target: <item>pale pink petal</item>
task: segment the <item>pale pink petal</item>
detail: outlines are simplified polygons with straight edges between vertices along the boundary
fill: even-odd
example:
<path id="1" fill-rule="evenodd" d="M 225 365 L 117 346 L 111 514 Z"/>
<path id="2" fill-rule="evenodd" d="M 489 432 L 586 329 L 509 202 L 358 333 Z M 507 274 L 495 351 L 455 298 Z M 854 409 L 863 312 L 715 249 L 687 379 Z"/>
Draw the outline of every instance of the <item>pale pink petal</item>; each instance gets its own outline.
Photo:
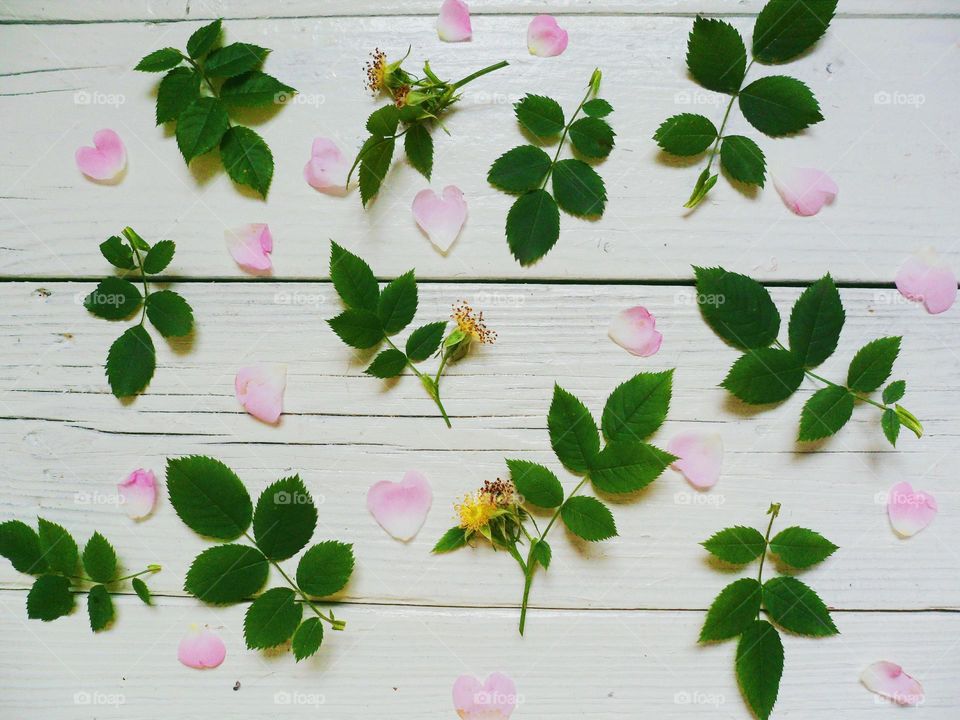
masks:
<path id="1" fill-rule="evenodd" d="M 615 316 L 608 331 L 609 336 L 612 340 L 632 354 L 643 357 L 654 355 L 660 348 L 662 343 L 662 334 L 655 330 L 656 321 L 653 315 L 642 306 L 636 306 L 622 311 Z"/>
<path id="2" fill-rule="evenodd" d="M 151 471 L 142 468 L 133 471 L 124 482 L 118 484 L 118 493 L 125 511 L 130 518 L 137 519 L 144 518 L 152 512 L 156 501 L 157 494 L 155 474 Z"/>
<path id="3" fill-rule="evenodd" d="M 432 243 L 442 252 L 446 252 L 458 236 L 466 219 L 467 205 L 462 193 L 458 187 L 451 185 L 444 188 L 441 199 L 430 189 L 421 190 L 415 197 L 412 206 L 413 215 L 417 223 L 427 235 Z"/>
<path id="4" fill-rule="evenodd" d="M 549 15 L 538 15 L 529 23 L 527 37 L 528 49 L 531 54 L 542 57 L 552 57 L 563 53 L 567 47 L 568 41 L 568 33 L 559 27 L 555 18 Z"/>
<path id="5" fill-rule="evenodd" d="M 218 667 L 224 660 L 226 653 L 225 645 L 219 636 L 206 628 L 200 628 L 193 624 L 181 641 L 178 648 L 178 660 L 183 664 L 192 668 L 201 669 Z"/>
<path id="6" fill-rule="evenodd" d="M 455 682 L 453 688 L 453 700 L 456 711 L 461 720 L 508 720 L 517 705 L 517 694 L 514 681 L 503 673 L 495 672 L 488 676 L 485 682 L 481 684 L 474 676 L 462 675 Z"/>
<path id="7" fill-rule="evenodd" d="M 922 491 L 914 491 L 910 483 L 904 481 L 894 485 L 889 492 L 887 502 L 888 516 L 891 524 L 896 533 L 903 537 L 909 537 L 917 533 L 932 522 L 938 511 L 937 503 L 932 496 Z"/>
<path id="8" fill-rule="evenodd" d="M 350 164 L 339 148 L 332 140 L 322 137 L 317 137 L 313 142 L 310 159 L 304 169 L 304 176 L 308 184 L 318 190 L 334 194 L 343 194 L 346 190 L 347 179 Z"/>
<path id="9" fill-rule="evenodd" d="M 381 481 L 371 486 L 367 495 L 367 506 L 369 511 L 384 530 L 396 539 L 407 541 L 414 537 L 422 526 L 432 503 L 432 491 L 428 479 L 417 471 L 408 471 L 399 482 Z"/>
<path id="10" fill-rule="evenodd" d="M 788 168 L 774 175 L 774 184 L 784 203 L 795 213 L 802 216 L 811 216 L 817 214 L 824 205 L 832 202 L 838 192 L 838 188 L 836 184 L 825 172 L 811 168 Z"/>
<path id="11" fill-rule="evenodd" d="M 264 224 L 251 224 L 225 231 L 224 235 L 229 252 L 237 264 L 246 270 L 257 271 L 266 271 L 272 269 L 272 263 L 269 255 L 273 248 L 273 239 L 268 226 Z"/>
<path id="12" fill-rule="evenodd" d="M 472 35 L 471 21 L 468 5 L 462 0 L 444 0 L 440 9 L 437 26 L 439 38 L 444 41 L 455 42 L 470 40 Z"/>
<path id="13" fill-rule="evenodd" d="M 892 700 L 901 705 L 913 706 L 921 704 L 924 699 L 923 688 L 919 682 L 903 671 L 902 667 L 894 663 L 886 661 L 878 661 L 867 667 L 863 672 L 860 679 L 864 686 L 870 691 Z"/>
<path id="14" fill-rule="evenodd" d="M 953 271 L 937 254 L 931 247 L 925 247 L 906 260 L 896 275 L 896 285 L 901 294 L 912 300 L 922 301 L 929 313 L 934 314 L 943 312 L 951 307 L 956 299 L 958 291 L 957 278 Z"/>
<path id="15" fill-rule="evenodd" d="M 718 433 L 705 433 L 687 432 L 674 436 L 667 445 L 667 452 L 680 458 L 673 463 L 672 467 L 683 474 L 692 485 L 700 489 L 711 488 L 719 479 L 724 452 L 722 438 Z"/>
<path id="16" fill-rule="evenodd" d="M 283 408 L 283 398 L 286 382 L 286 365 L 276 366 L 254 366 L 241 368 L 237 373 L 235 380 L 236 398 L 249 414 L 269 424 L 277 423 Z"/>
<path id="17" fill-rule="evenodd" d="M 111 180 L 124 170 L 126 163 L 126 154 L 124 145 L 117 133 L 109 129 L 102 129 L 95 134 L 93 139 L 94 147 L 85 146 L 78 148 L 75 154 L 76 164 L 83 174 L 95 180 Z"/>

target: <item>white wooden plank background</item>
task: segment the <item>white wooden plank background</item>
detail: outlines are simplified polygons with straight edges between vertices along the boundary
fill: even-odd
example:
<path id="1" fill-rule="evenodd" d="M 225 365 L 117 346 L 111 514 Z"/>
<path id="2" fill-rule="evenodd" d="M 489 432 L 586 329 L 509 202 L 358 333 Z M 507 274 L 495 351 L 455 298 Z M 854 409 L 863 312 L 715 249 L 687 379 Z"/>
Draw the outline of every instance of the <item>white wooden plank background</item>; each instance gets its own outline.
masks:
<path id="1" fill-rule="evenodd" d="M 115 541 L 130 569 L 159 561 L 157 609 L 123 597 L 114 629 L 92 637 L 82 612 L 48 625 L 26 620 L 23 606 L 29 579 L 0 563 L 0 709 L 4 718 L 194 718 L 206 713 L 236 717 L 451 718 L 450 687 L 457 674 L 508 671 L 523 698 L 514 718 L 748 717 L 732 675 L 733 644 L 700 649 L 694 642 L 705 608 L 731 575 L 712 566 L 696 543 L 734 522 L 759 525 L 770 500 L 785 503 L 781 524 L 813 525 L 842 547 L 831 560 L 803 575 L 835 610 L 841 636 L 822 641 L 787 637 L 787 670 L 774 718 L 861 718 L 889 711 L 856 682 L 863 667 L 880 658 L 902 663 L 927 689 L 923 718 L 954 718 L 958 711 L 960 570 L 957 475 L 960 344 L 956 311 L 932 318 L 889 288 L 898 264 L 915 246 L 933 244 L 958 265 L 957 7 L 953 2 L 845 1 L 827 39 L 787 70 L 812 84 L 829 120 L 802 137 L 762 143 L 771 160 L 824 166 L 840 183 L 840 197 L 814 219 L 791 216 L 770 186 L 751 200 L 720 181 L 709 204 L 686 218 L 679 210 L 699 169 L 659 163 L 650 135 L 660 120 L 695 103 L 709 115 L 723 112 L 685 78 L 682 62 L 691 13 L 725 15 L 748 33 L 759 0 L 546 3 L 539 0 L 473 2 L 475 40 L 455 47 L 436 41 L 433 0 L 259 4 L 255 2 L 0 2 L 0 449 L 0 518 L 45 516 L 85 537 L 96 528 Z M 427 550 L 451 521 L 450 501 L 480 481 L 504 473 L 504 457 L 524 457 L 553 465 L 544 421 L 554 380 L 581 397 L 598 415 L 608 391 L 637 371 L 677 367 L 671 416 L 656 441 L 688 428 L 716 429 L 727 447 L 724 474 L 716 489 L 698 494 L 672 471 L 636 498 L 612 499 L 621 537 L 589 548 L 561 532 L 552 540 L 556 565 L 535 579 L 527 637 L 515 635 L 520 574 L 509 558 L 481 549 L 433 559 Z M 354 541 L 360 566 L 338 601 L 349 630 L 328 636 L 321 654 L 307 663 L 242 648 L 242 608 L 208 609 L 181 592 L 184 569 L 205 544 L 181 524 L 165 499 L 148 521 L 134 524 L 107 501 L 117 481 L 135 466 L 162 469 L 165 457 L 196 452 L 214 455 L 236 468 L 253 492 L 282 475 L 298 471 L 321 502 L 319 536 Z M 891 450 L 882 439 L 874 410 L 861 406 L 842 435 L 808 448 L 793 443 L 800 407 L 812 384 L 781 408 L 745 413 L 716 386 L 735 356 L 704 325 L 692 300 L 689 264 L 721 263 L 787 285 L 832 272 L 840 281 L 848 318 L 839 353 L 823 367 L 827 376 L 842 376 L 855 347 L 879 335 L 905 335 L 896 374 L 908 381 L 907 405 L 924 420 L 928 435 Z M 306 187 L 300 173 L 314 135 L 332 136 L 349 152 L 361 141 L 357 130 L 373 105 L 360 87 L 359 71 L 368 48 L 406 49 L 454 77 L 503 56 L 515 64 L 472 92 L 451 120 L 452 138 L 439 136 L 434 188 L 455 182 L 467 193 L 471 218 L 447 258 L 434 252 L 410 219 L 409 201 L 426 183 L 400 162 L 388 192 L 365 214 L 355 194 L 340 200 Z M 140 55 L 160 45 L 182 45 L 200 18 L 229 16 L 228 37 L 274 47 L 267 69 L 299 89 L 305 102 L 284 108 L 261 126 L 278 160 L 268 203 L 240 194 L 211 164 L 192 173 L 182 166 L 173 139 L 152 126 L 152 77 L 129 71 Z M 617 108 L 618 147 L 603 167 L 612 200 L 600 223 L 565 220 L 559 246 L 537 267 L 521 270 L 507 254 L 501 228 L 509 199 L 485 185 L 488 162 L 521 139 L 508 104 L 527 90 L 546 91 L 571 105 L 595 63 L 605 70 L 604 94 Z M 455 369 L 444 387 L 455 429 L 446 431 L 413 377 L 385 389 L 324 325 L 339 305 L 325 278 L 329 236 L 362 253 L 384 278 L 416 266 L 422 285 L 420 319 L 442 318 L 460 297 L 484 307 L 500 341 Z M 124 224 L 179 242 L 170 277 L 195 308 L 199 325 L 191 342 L 159 343 L 159 369 L 146 395 L 124 407 L 108 394 L 101 368 L 106 349 L 123 326 L 89 317 L 78 301 L 107 269 L 95 245 Z M 389 539 L 364 510 L 366 488 L 415 467 L 428 474 L 435 502 L 421 535 L 406 545 Z M 231 387 L 237 366 L 269 360 L 289 363 L 286 415 L 278 428 L 266 427 L 239 411 Z M 131 154 L 128 175 L 116 188 L 92 185 L 76 173 L 72 152 L 102 126 L 119 130 Z M 274 278 L 251 280 L 235 267 L 222 246 L 224 225 L 267 221 L 277 237 Z M 904 542 L 890 531 L 880 495 L 901 478 L 937 495 L 941 512 L 929 529 Z M 651 309 L 666 340 L 655 358 L 634 359 L 605 338 L 612 314 L 634 303 Z M 176 645 L 189 623 L 210 623 L 225 636 L 229 658 L 219 670 L 197 673 L 176 663 Z M 549 61 L 528 57 L 523 41 L 528 15 L 548 8 L 572 32 L 568 53 Z M 773 294 L 784 313 L 800 289 L 780 286 Z M 877 103 L 882 92 L 914 97 L 914 105 Z"/>

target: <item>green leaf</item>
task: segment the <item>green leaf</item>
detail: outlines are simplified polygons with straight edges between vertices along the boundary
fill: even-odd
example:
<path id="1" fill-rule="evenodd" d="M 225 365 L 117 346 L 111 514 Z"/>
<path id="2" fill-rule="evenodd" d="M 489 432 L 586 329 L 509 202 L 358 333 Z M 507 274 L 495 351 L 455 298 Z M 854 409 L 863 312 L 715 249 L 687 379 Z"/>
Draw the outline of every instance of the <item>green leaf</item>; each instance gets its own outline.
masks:
<path id="1" fill-rule="evenodd" d="M 376 195 L 390 167 L 395 146 L 395 140 L 391 138 L 384 139 L 379 137 L 373 136 L 366 142 L 361 150 L 363 155 L 358 176 L 362 202 L 364 206 Z"/>
<path id="2" fill-rule="evenodd" d="M 697 282 L 697 301 L 704 319 L 720 337 L 735 347 L 744 350 L 767 347 L 776 340 L 780 326 L 780 315 L 767 290 L 759 283 L 744 275 L 727 271 L 722 268 L 705 268 L 694 266 Z"/>
<path id="3" fill-rule="evenodd" d="M 329 320 L 328 323 L 341 340 L 349 346 L 360 349 L 366 349 L 377 345 L 384 337 L 384 331 L 380 320 L 376 314 L 367 310 L 347 309 L 339 315 Z"/>
<path id="4" fill-rule="evenodd" d="M 306 593 L 312 596 L 323 597 L 331 595 L 341 590 L 347 583 L 354 569 L 354 556 L 351 544 L 347 544 L 336 541 L 325 541 L 313 546 L 302 556 L 297 569 L 296 578 L 298 586 Z"/>
<path id="5" fill-rule="evenodd" d="M 891 374 L 893 365 L 898 356 L 901 342 L 901 336 L 880 338 L 869 343 L 860 349 L 851 361 L 848 372 L 847 385 L 852 390 L 865 393 L 873 392 L 881 386 Z"/>
<path id="6" fill-rule="evenodd" d="M 882 397 L 884 404 L 893 404 L 903 398 L 906 388 L 906 382 L 902 380 L 898 380 L 890 383 L 884 390 L 882 394 Z"/>
<path id="7" fill-rule="evenodd" d="M 416 312 L 418 304 L 418 296 L 414 270 L 410 270 L 389 283 L 381 292 L 377 308 L 377 312 L 385 333 L 391 335 L 401 331 L 411 322 Z"/>
<path id="8" fill-rule="evenodd" d="M 919 440 L 923 435 L 923 429 L 922 425 L 915 415 L 899 404 L 895 404 L 895 413 L 900 424 L 914 433 Z"/>
<path id="9" fill-rule="evenodd" d="M 567 159 L 556 162 L 552 175 L 554 195 L 560 208 L 569 213 L 580 216 L 599 216 L 603 214 L 606 198 L 605 186 L 602 179 L 590 165 L 578 159 Z"/>
<path id="10" fill-rule="evenodd" d="M 756 528 L 741 526 L 734 526 L 717 532 L 702 544 L 705 549 L 723 561 L 734 564 L 744 564 L 752 561 L 762 556 L 765 551 L 765 542 L 764 537 Z"/>
<path id="11" fill-rule="evenodd" d="M 154 373 L 156 362 L 153 342 L 143 325 L 135 325 L 124 332 L 109 348 L 106 366 L 106 373 L 113 395 L 119 398 L 138 394 L 148 385 Z"/>
<path id="12" fill-rule="evenodd" d="M 147 300 L 146 314 L 149 320 L 164 337 L 180 337 L 189 334 L 193 328 L 194 321 L 192 309 L 183 297 L 171 290 L 162 290 L 150 294 Z"/>
<path id="13" fill-rule="evenodd" d="M 208 52 L 219 40 L 221 33 L 221 19 L 217 19 L 207 25 L 203 26 L 194 32 L 187 41 L 187 51 L 191 58 L 198 59 Z"/>
<path id="14" fill-rule="evenodd" d="M 115 613 L 113 603 L 110 595 L 107 589 L 104 585 L 100 584 L 92 587 L 89 592 L 87 599 L 87 606 L 90 625 L 93 632 L 97 632 L 106 628 L 114 618 Z"/>
<path id="15" fill-rule="evenodd" d="M 86 309 L 95 315 L 104 319 L 115 320 L 127 318 L 140 308 L 143 298 L 137 287 L 127 280 L 116 277 L 107 277 L 98 284 L 94 291 L 85 297 L 84 302 Z"/>
<path id="16" fill-rule="evenodd" d="M 679 156 L 690 156 L 697 155 L 705 151 L 716 139 L 718 134 L 715 126 L 708 118 L 697 114 L 683 113 L 667 119 L 658 128 L 654 135 L 654 139 L 663 150 L 671 154 Z"/>
<path id="17" fill-rule="evenodd" d="M 699 642 L 722 640 L 739 635 L 755 622 L 760 610 L 762 591 L 760 583 L 755 578 L 741 578 L 726 586 L 715 599 L 709 609 L 699 636 Z"/>
<path id="18" fill-rule="evenodd" d="M 545 508 L 551 508 L 558 507 L 563 501 L 564 495 L 562 485 L 554 473 L 544 466 L 529 461 L 513 459 L 507 459 L 506 463 L 510 471 L 512 481 L 518 493 L 522 496 L 524 501 Z"/>
<path id="19" fill-rule="evenodd" d="M 557 135 L 563 131 L 565 125 L 563 113 L 559 103 L 548 97 L 528 94 L 514 105 L 515 113 L 519 122 L 524 128 L 537 137 L 546 138 Z"/>
<path id="20" fill-rule="evenodd" d="M 545 540 L 539 539 L 535 539 L 531 548 L 534 561 L 540 564 L 545 570 L 549 568 L 550 563 L 552 559 L 552 551 L 550 546 Z"/>
<path id="21" fill-rule="evenodd" d="M 898 438 L 901 425 L 899 418 L 893 409 L 888 408 L 881 414 L 881 426 L 885 436 L 894 448 Z"/>
<path id="22" fill-rule="evenodd" d="M 190 567 L 185 580 L 184 589 L 202 601 L 213 604 L 228 604 L 238 602 L 255 594 L 266 582 L 269 570 L 268 561 L 258 549 L 245 545 L 231 543 L 211 547 L 196 557 Z"/>
<path id="23" fill-rule="evenodd" d="M 726 22 L 697 16 L 689 36 L 686 59 L 688 68 L 695 81 L 706 89 L 733 95 L 739 90 L 745 76 L 747 57 L 743 40 L 736 28 Z"/>
<path id="24" fill-rule="evenodd" d="M 159 83 L 156 106 L 155 119 L 157 125 L 178 119 L 182 112 L 195 100 L 200 97 L 201 75 L 190 67 L 178 67 L 167 73 Z"/>
<path id="25" fill-rule="evenodd" d="M 599 454 L 589 472 L 590 478 L 595 488 L 606 493 L 621 493 L 632 492 L 642 489 L 659 477 L 669 464 L 678 459 L 674 456 L 646 443 L 625 440 L 608 443 Z"/>
<path id="26" fill-rule="evenodd" d="M 760 348 L 755 350 L 750 350 L 736 361 L 721 385 L 742 401 L 749 404 L 764 404 L 780 402 L 788 397 L 798 389 L 804 378 L 803 368 L 799 360 L 789 351 L 776 348 Z"/>
<path id="27" fill-rule="evenodd" d="M 738 643 L 736 658 L 736 673 L 742 693 L 756 716 L 761 720 L 768 720 L 776 701 L 783 669 L 783 646 L 776 629 L 766 621 L 757 620 L 744 631 Z"/>
<path id="28" fill-rule="evenodd" d="M 444 553 L 452 551 L 466 545 L 466 534 L 464 529 L 458 526 L 449 529 L 437 542 L 431 551 L 434 553 Z"/>
<path id="29" fill-rule="evenodd" d="M 763 187 L 765 180 L 765 158 L 763 153 L 756 143 L 747 137 L 735 135 L 728 135 L 722 140 L 720 156 L 722 167 L 736 181 Z"/>
<path id="30" fill-rule="evenodd" d="M 375 110 L 368 118 L 366 124 L 366 128 L 372 135 L 381 137 L 395 136 L 400 118 L 399 111 L 394 104 L 390 104 Z"/>
<path id="31" fill-rule="evenodd" d="M 28 618 L 50 621 L 71 613 L 74 607 L 74 596 L 70 589 L 70 580 L 60 575 L 46 574 L 37 578 L 27 596 L 27 610 Z"/>
<path id="32" fill-rule="evenodd" d="M 304 548 L 311 538 L 316 528 L 318 514 L 311 495 L 302 480 L 296 475 L 278 480 L 267 487 L 259 496 L 253 518 L 253 528 L 257 546 L 268 559 L 277 561 L 288 559 Z"/>
<path id="33" fill-rule="evenodd" d="M 608 101 L 599 98 L 595 98 L 583 104 L 582 110 L 585 114 L 591 117 L 604 117 L 613 112 L 613 108 Z"/>
<path id="34" fill-rule="evenodd" d="M 175 67 L 183 60 L 183 56 L 178 49 L 170 47 L 165 47 L 152 52 L 142 58 L 139 63 L 135 66 L 134 70 L 145 72 L 163 72 Z"/>
<path id="35" fill-rule="evenodd" d="M 152 597 L 149 588 L 143 580 L 139 578 L 132 578 L 132 586 L 137 595 L 141 600 L 141 601 L 147 605 L 152 605 Z"/>
<path id="36" fill-rule="evenodd" d="M 744 117 L 758 130 L 772 137 L 777 137 L 797 132 L 823 120 L 819 105 L 812 92 L 803 82 L 789 76 L 768 76 L 755 81 L 741 90 L 739 96 L 739 104 Z"/>
<path id="37" fill-rule="evenodd" d="M 274 105 L 282 105 L 292 98 L 297 91 L 293 88 L 281 82 L 274 77 L 258 70 L 251 71 L 232 77 L 225 81 L 220 90 L 220 98 L 226 104 L 232 107 L 268 107 Z"/>
<path id="38" fill-rule="evenodd" d="M 330 272 L 331 279 L 337 292 L 345 304 L 349 307 L 373 311 L 377 309 L 380 291 L 377 281 L 369 265 L 359 257 L 348 251 L 333 241 L 331 245 Z"/>
<path id="39" fill-rule="evenodd" d="M 429 180 L 431 176 L 433 162 L 434 148 L 431 134 L 423 123 L 410 125 L 404 137 L 404 146 L 407 157 L 413 167 Z"/>
<path id="40" fill-rule="evenodd" d="M 115 267 L 127 270 L 135 269 L 136 265 L 133 259 L 133 253 L 129 246 L 118 236 L 112 236 L 99 245 L 100 252 L 108 262 Z"/>
<path id="41" fill-rule="evenodd" d="M 88 577 L 98 583 L 109 583 L 117 577 L 117 558 L 115 550 L 106 538 L 98 532 L 95 532 L 85 546 L 82 555 L 83 567 Z"/>
<path id="42" fill-rule="evenodd" d="M 176 137 L 179 148 L 187 164 L 194 158 L 216 148 L 229 128 L 229 120 L 226 112 L 219 100 L 212 97 L 200 97 L 189 104 L 179 115 L 176 130 Z"/>
<path id="43" fill-rule="evenodd" d="M 14 568 L 19 572 L 31 574 L 38 574 L 47 570 L 48 561 L 43 552 L 40 538 L 34 529 L 19 520 L 10 520 L 0 524 L 0 554 L 10 560 Z"/>
<path id="44" fill-rule="evenodd" d="M 154 245 L 148 252 L 143 261 L 143 269 L 148 274 L 156 274 L 162 272 L 169 265 L 175 253 L 176 247 L 174 242 L 169 240 L 161 240 Z"/>
<path id="45" fill-rule="evenodd" d="M 142 252 L 149 252 L 151 246 L 138 234 L 130 226 L 123 229 L 123 235 L 139 250 Z"/>
<path id="46" fill-rule="evenodd" d="M 390 348 L 381 352 L 376 356 L 371 364 L 366 368 L 365 373 L 374 377 L 382 379 L 389 379 L 399 376 L 403 371 L 407 364 L 407 357 L 403 352 Z"/>
<path id="47" fill-rule="evenodd" d="M 229 78 L 259 68 L 271 50 L 248 43 L 236 42 L 213 51 L 207 58 L 203 69 L 208 76 Z"/>
<path id="48" fill-rule="evenodd" d="M 523 266 L 528 266 L 547 253 L 553 246 L 559 237 L 559 211 L 556 202 L 548 192 L 542 189 L 537 189 L 522 195 L 515 201 L 508 213 L 506 224 L 507 241 L 512 254 Z"/>
<path id="49" fill-rule="evenodd" d="M 575 149 L 584 156 L 591 158 L 606 158 L 612 150 L 614 146 L 615 133 L 607 122 L 599 118 L 587 117 L 576 120 L 569 128 L 569 137 Z"/>
<path id="50" fill-rule="evenodd" d="M 794 0 L 770 0 L 759 13 L 754 27 L 753 38 L 753 55 L 756 60 L 763 63 L 779 63 L 787 61 L 801 54 L 815 43 L 825 32 L 836 10 L 837 0 L 804 0 L 798 3 Z"/>
<path id="51" fill-rule="evenodd" d="M 274 647 L 287 641 L 293 636 L 302 619 L 303 607 L 296 600 L 296 595 L 292 589 L 284 587 L 277 587 L 269 590 L 253 601 L 245 613 L 244 622 L 244 635 L 247 647 L 251 649 L 264 649 Z"/>
<path id="52" fill-rule="evenodd" d="M 405 348 L 406 354 L 412 361 L 417 362 L 425 360 L 437 351 L 441 342 L 447 325 L 446 321 L 438 321 L 415 329 L 408 338 Z"/>
<path id="53" fill-rule="evenodd" d="M 602 503 L 594 498 L 586 496 L 577 496 L 568 499 L 561 508 L 561 516 L 568 529 L 577 536 L 588 541 L 601 541 L 616 536 L 617 532 L 614 519 L 609 509 Z"/>
<path id="54" fill-rule="evenodd" d="M 534 190 L 541 187 L 552 164 L 552 160 L 546 152 L 534 145 L 522 145 L 508 151 L 495 160 L 488 173 L 487 179 L 489 183 L 501 190 L 511 193 L 520 193 L 530 190 Z"/>
<path id="55" fill-rule="evenodd" d="M 763 588 L 763 603 L 772 620 L 786 630 L 807 636 L 819 637 L 833 635 L 839 633 L 825 604 L 811 588 L 796 578 L 788 576 L 780 576 L 767 581 Z"/>
<path id="56" fill-rule="evenodd" d="M 233 471 L 220 461 L 208 457 L 195 455 L 167 460 L 167 486 L 170 502 L 180 519 L 196 533 L 220 540 L 233 540 L 245 532 L 250 525 L 253 512 L 251 499 L 244 485 Z"/>
<path id="57" fill-rule="evenodd" d="M 313 655 L 318 651 L 322 643 L 324 631 L 322 623 L 318 617 L 311 617 L 304 621 L 297 629 L 293 636 L 292 643 L 292 648 L 297 662 Z"/>
<path id="58" fill-rule="evenodd" d="M 51 571 L 69 575 L 75 574 L 79 558 L 78 546 L 72 536 L 62 526 L 48 521 L 42 518 L 38 518 L 38 529 L 39 547 L 44 561 Z"/>
<path id="59" fill-rule="evenodd" d="M 844 387 L 834 386 L 828 386 L 819 390 L 810 397 L 804 405 L 801 415 L 798 441 L 811 441 L 821 439 L 832 435 L 839 431 L 851 417 L 854 406 L 854 398 Z"/>
<path id="60" fill-rule="evenodd" d="M 828 274 L 807 288 L 798 299 L 792 309 L 789 324 L 789 342 L 791 351 L 799 358 L 805 367 L 811 368 L 820 364 L 833 354 L 836 349 L 845 319 L 845 314 L 840 297 L 832 277 Z"/>
<path id="61" fill-rule="evenodd" d="M 673 370 L 656 373 L 640 373 L 617 387 L 608 397 L 603 411 L 601 424 L 604 435 L 608 442 L 619 440 L 644 440 L 654 433 L 666 419 L 672 394 L 672 380 Z"/>
<path id="62" fill-rule="evenodd" d="M 551 444 L 557 457 L 565 467 L 576 473 L 586 473 L 594 464 L 599 452 L 599 434 L 595 421 L 587 408 L 574 396 L 555 383 L 553 396 L 548 415 L 548 425 Z"/>
<path id="63" fill-rule="evenodd" d="M 801 569 L 809 567 L 822 561 L 834 553 L 839 548 L 817 532 L 798 526 L 792 526 L 780 531 L 770 542 L 770 550 L 778 555 L 783 562 L 795 568 Z"/>
<path id="64" fill-rule="evenodd" d="M 265 198 L 269 190 L 274 170 L 274 162 L 271 150 L 261 136 L 251 129 L 241 126 L 235 126 L 227 130 L 220 142 L 220 152 L 223 165 L 231 179 L 238 184 L 249 186 Z"/>

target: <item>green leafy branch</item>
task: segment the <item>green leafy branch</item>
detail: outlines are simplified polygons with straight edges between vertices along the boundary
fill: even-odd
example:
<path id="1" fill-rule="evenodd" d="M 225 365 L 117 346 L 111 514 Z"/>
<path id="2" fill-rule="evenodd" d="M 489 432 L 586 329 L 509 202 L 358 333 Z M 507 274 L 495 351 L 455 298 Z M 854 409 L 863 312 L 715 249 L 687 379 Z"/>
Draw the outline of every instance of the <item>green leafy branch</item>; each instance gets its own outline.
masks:
<path id="1" fill-rule="evenodd" d="M 769 0 L 757 17 L 753 33 L 752 56 L 748 64 L 744 41 L 737 29 L 725 21 L 697 17 L 688 39 L 687 66 L 691 77 L 704 88 L 731 96 L 719 129 L 704 115 L 684 113 L 669 118 L 658 127 L 654 138 L 663 150 L 673 155 L 687 157 L 699 155 L 709 149 L 708 161 L 684 207 L 695 208 L 718 180 L 718 174 L 710 174 L 714 161 L 719 154 L 721 166 L 733 180 L 750 185 L 764 186 L 766 171 L 765 156 L 754 141 L 742 135 L 723 135 L 736 99 L 744 116 L 754 128 L 771 137 L 780 137 L 798 132 L 823 120 L 819 105 L 811 90 L 800 80 L 782 75 L 763 77 L 744 86 L 746 75 L 755 63 L 778 64 L 792 60 L 806 51 L 823 36 L 835 13 L 838 0 Z"/>

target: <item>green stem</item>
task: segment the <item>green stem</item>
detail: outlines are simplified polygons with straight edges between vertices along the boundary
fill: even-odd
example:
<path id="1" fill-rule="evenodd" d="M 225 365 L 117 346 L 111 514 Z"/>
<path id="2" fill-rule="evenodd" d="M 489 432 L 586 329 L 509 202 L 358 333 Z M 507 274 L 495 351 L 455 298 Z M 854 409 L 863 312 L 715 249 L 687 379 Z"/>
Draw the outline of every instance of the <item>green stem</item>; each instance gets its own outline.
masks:
<path id="1" fill-rule="evenodd" d="M 757 580 L 758 584 L 762 585 L 762 574 L 769 544 L 769 539 L 773 523 L 777 517 L 781 507 L 779 503 L 772 503 L 768 511 L 771 516 L 766 531 L 764 538 L 764 549 L 761 556 Z M 760 611 L 758 608 L 757 618 L 759 621 L 760 615 Z"/>
<path id="2" fill-rule="evenodd" d="M 352 173 L 360 163 L 365 155 L 369 153 L 372 149 L 389 140 L 396 140 L 406 134 L 410 127 L 395 135 L 381 138 L 376 142 L 372 143 L 369 147 L 362 147 L 349 170 L 346 182 L 346 186 L 348 186 L 352 177 Z"/>
<path id="3" fill-rule="evenodd" d="M 140 271 L 144 297 L 141 317 L 139 325 L 143 327 L 146 317 L 147 300 L 149 295 L 146 273 L 139 250 L 133 238 L 137 233 L 129 226 L 124 228 L 122 234 L 129 244 L 136 259 L 138 270 Z"/>
<path id="4" fill-rule="evenodd" d="M 451 422 L 444 407 L 439 395 L 439 386 L 436 381 L 425 375 L 416 367 L 405 353 L 403 353 L 406 360 L 406 365 L 414 372 L 426 389 L 427 387 L 426 382 L 430 382 L 436 391 L 428 393 L 434 401 L 441 413 L 442 417 L 448 428 L 452 428 Z M 384 339 L 391 348 L 402 353 L 389 337 L 385 336 Z"/>
<path id="5" fill-rule="evenodd" d="M 541 189 L 545 188 L 557 162 L 565 140 L 569 132 L 570 127 L 575 121 L 583 106 L 591 97 L 595 92 L 595 86 L 591 83 L 585 95 L 577 107 L 570 119 L 564 128 L 559 141 L 555 155 L 541 185 Z"/>
<path id="6" fill-rule="evenodd" d="M 474 80 L 493 71 L 500 69 L 509 65 L 507 61 L 503 60 L 473 73 L 450 85 L 451 89 L 456 90 Z"/>
<path id="7" fill-rule="evenodd" d="M 146 569 L 139 572 L 127 575 L 116 579 L 110 582 L 119 582 L 131 579 L 148 574 L 159 572 L 162 568 L 158 565 L 151 565 Z"/>

